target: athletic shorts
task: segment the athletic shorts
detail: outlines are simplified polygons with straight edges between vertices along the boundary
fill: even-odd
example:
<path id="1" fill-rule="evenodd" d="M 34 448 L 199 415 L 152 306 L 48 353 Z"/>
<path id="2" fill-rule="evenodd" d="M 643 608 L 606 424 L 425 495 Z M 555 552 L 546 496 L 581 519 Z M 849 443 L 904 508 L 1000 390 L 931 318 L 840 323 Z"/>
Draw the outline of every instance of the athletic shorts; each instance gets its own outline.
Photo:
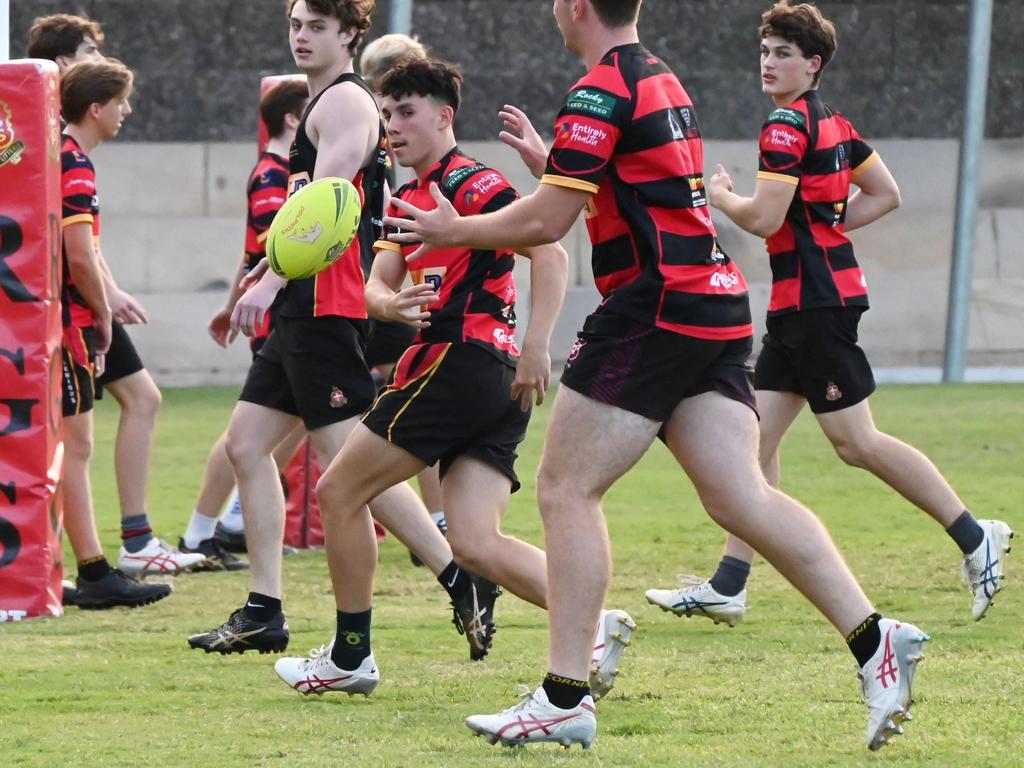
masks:
<path id="1" fill-rule="evenodd" d="M 123 324 L 115 321 L 112 325 L 111 345 L 105 357 L 105 365 L 103 374 L 97 378 L 96 399 L 102 399 L 102 387 L 143 370 L 144 366 L 132 341 Z"/>
<path id="2" fill-rule="evenodd" d="M 590 399 L 664 423 L 683 400 L 713 390 L 748 406 L 757 413 L 748 358 L 752 350 L 752 337 L 722 341 L 701 339 L 670 332 L 599 308 L 587 318 L 572 347 L 561 378 L 561 383 Z"/>
<path id="3" fill-rule="evenodd" d="M 414 341 L 417 333 L 416 329 L 404 323 L 398 322 L 372 321 L 369 339 L 366 352 L 366 360 L 368 368 L 373 368 L 377 366 L 394 364 Z"/>
<path id="4" fill-rule="evenodd" d="M 95 354 L 94 333 L 92 327 L 80 328 L 66 328 L 62 348 L 62 412 L 64 417 L 80 415 L 93 410 L 95 397 L 95 387 L 94 368 Z"/>
<path id="5" fill-rule="evenodd" d="M 442 478 L 458 456 L 469 456 L 493 466 L 509 478 L 513 493 L 521 487 L 514 468 L 518 446 L 525 437 L 530 414 L 521 410 L 520 403 L 510 395 L 516 370 L 482 347 L 467 343 L 418 344 L 407 349 L 396 365 L 389 383 L 362 422 L 367 428 L 431 466 L 439 461 Z"/>
<path id="6" fill-rule="evenodd" d="M 807 400 L 813 413 L 835 412 L 857 404 L 868 397 L 876 388 L 872 371 L 865 354 L 858 344 L 858 324 L 864 308 L 820 308 L 789 313 L 768 318 L 762 348 L 755 366 L 755 388 L 759 390 L 779 391 L 796 393 Z"/>
<path id="7" fill-rule="evenodd" d="M 253 361 L 239 399 L 300 417 L 310 431 L 360 415 L 369 408 L 375 395 L 374 384 L 364 360 L 366 321 L 331 315 L 314 318 L 275 317 L 273 330 Z"/>

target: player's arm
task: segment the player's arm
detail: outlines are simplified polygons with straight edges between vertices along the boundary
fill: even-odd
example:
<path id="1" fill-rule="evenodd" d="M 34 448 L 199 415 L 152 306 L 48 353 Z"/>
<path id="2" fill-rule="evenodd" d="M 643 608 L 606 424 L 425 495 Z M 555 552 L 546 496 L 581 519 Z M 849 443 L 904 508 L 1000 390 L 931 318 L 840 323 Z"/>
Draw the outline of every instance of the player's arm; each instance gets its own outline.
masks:
<path id="1" fill-rule="evenodd" d="M 401 288 L 407 273 L 406 264 L 399 249 L 384 247 L 378 248 L 365 289 L 367 311 L 370 316 L 383 320 L 408 324 L 417 329 L 428 327 L 430 314 L 423 306 L 437 300 L 437 293 L 431 284 L 419 284 Z"/>
<path id="2" fill-rule="evenodd" d="M 208 331 L 215 342 L 225 348 L 234 341 L 238 332 L 231 329 L 231 318 L 236 304 L 244 292 L 241 284 L 248 271 L 248 254 L 243 254 L 230 281 L 228 294 L 223 307 L 216 312 L 209 322 Z"/>
<path id="3" fill-rule="evenodd" d="M 313 178 L 340 177 L 353 180 L 367 161 L 371 149 L 376 139 L 379 117 L 372 99 L 360 88 L 353 84 L 344 84 L 325 92 L 307 119 L 307 130 L 317 146 L 317 159 Z"/>
<path id="4" fill-rule="evenodd" d="M 535 398 L 537 405 L 542 404 L 550 383 L 551 365 L 549 348 L 551 336 L 564 299 L 568 273 L 568 254 L 558 243 L 553 243 L 522 249 L 521 254 L 530 259 L 530 289 L 531 305 L 530 322 L 526 333 L 511 392 L 512 399 L 520 399 L 523 411 L 528 410 L 531 398 Z"/>
<path id="5" fill-rule="evenodd" d="M 848 201 L 845 219 L 845 231 L 850 231 L 871 223 L 898 207 L 901 202 L 899 188 L 891 173 L 877 153 L 873 153 L 866 161 L 852 171 L 852 181 L 858 188 Z"/>
<path id="6" fill-rule="evenodd" d="M 548 150 L 543 141 L 526 114 L 521 110 L 513 105 L 505 105 L 498 115 L 506 129 L 499 133 L 499 139 L 507 145 L 513 148 L 520 156 L 523 162 L 534 176 L 539 179 L 543 176 L 546 166 L 548 154 Z"/>
<path id="7" fill-rule="evenodd" d="M 67 254 L 69 271 L 75 287 L 95 316 L 96 340 L 96 349 L 98 353 L 105 353 L 110 346 L 112 313 L 108 302 L 102 273 L 94 246 L 91 221 L 80 221 L 66 225 L 63 229 L 64 246 Z"/>
<path id="8" fill-rule="evenodd" d="M 757 178 L 753 197 L 744 197 L 733 192 L 733 181 L 722 165 L 718 164 L 708 184 L 708 195 L 710 204 L 730 218 L 740 228 L 759 237 L 768 238 L 781 228 L 797 188 L 797 179 L 786 180 L 780 175 L 775 178 Z"/>
<path id="9" fill-rule="evenodd" d="M 433 211 L 423 211 L 398 198 L 392 198 L 392 203 L 410 218 L 385 217 L 384 224 L 403 230 L 389 235 L 392 242 L 423 242 L 423 246 L 407 258 L 411 262 L 433 247 L 461 247 L 498 250 L 505 249 L 517 250 L 557 242 L 568 233 L 594 191 L 543 183 L 532 193 L 493 213 L 461 217 L 433 182 L 429 190 L 437 205 Z"/>

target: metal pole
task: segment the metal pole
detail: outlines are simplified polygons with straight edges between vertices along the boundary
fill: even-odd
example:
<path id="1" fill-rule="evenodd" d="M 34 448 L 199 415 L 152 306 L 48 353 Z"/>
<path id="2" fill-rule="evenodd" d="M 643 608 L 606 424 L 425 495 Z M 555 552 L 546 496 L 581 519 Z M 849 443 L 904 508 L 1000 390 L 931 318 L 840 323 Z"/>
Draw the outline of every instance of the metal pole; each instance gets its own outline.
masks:
<path id="1" fill-rule="evenodd" d="M 9 0 L 0 0 L 0 61 L 6 61 L 10 59 L 9 36 L 10 28 L 9 5 Z"/>
<path id="2" fill-rule="evenodd" d="M 950 280 L 943 378 L 945 382 L 961 382 L 964 378 L 973 270 L 974 231 L 977 213 L 978 183 L 981 147 L 983 143 L 993 6 L 992 0 L 972 0 L 967 59 L 967 78 L 964 105 L 964 122 L 960 148 L 954 241 Z"/>
<path id="3" fill-rule="evenodd" d="M 403 34 L 407 35 L 411 34 L 412 26 L 412 18 L 413 0 L 390 0 L 389 7 L 389 23 L 388 28 L 390 33 Z"/>

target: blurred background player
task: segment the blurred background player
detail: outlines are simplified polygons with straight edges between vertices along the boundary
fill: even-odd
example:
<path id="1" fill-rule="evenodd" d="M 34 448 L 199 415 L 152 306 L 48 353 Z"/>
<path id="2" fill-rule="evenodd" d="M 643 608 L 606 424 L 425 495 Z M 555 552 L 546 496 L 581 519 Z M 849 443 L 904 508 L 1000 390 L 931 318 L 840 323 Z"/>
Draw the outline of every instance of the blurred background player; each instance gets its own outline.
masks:
<path id="1" fill-rule="evenodd" d="M 542 404 L 550 381 L 549 340 L 564 297 L 568 256 L 558 243 L 523 249 L 530 262 L 532 311 L 521 354 L 516 342 L 514 253 L 508 250 L 436 249 L 413 266 L 413 286 L 402 289 L 408 271 L 404 257 L 414 249 L 381 239 L 374 246 L 378 252 L 365 293 L 370 314 L 419 330 L 414 343 L 402 356 L 389 383 L 317 486 L 322 509 L 347 531 L 331 541 L 346 548 L 330 555 L 341 566 L 331 572 L 339 607 L 336 640 L 307 659 L 289 658 L 278 661 L 274 668 L 288 685 L 303 694 L 328 690 L 370 693 L 380 680 L 370 645 L 370 620 L 376 552 L 365 526 L 366 503 L 384 489 L 437 463 L 449 513 L 449 536 L 457 560 L 537 606 L 546 607 L 546 565 L 543 551 L 499 530 L 510 496 L 519 486 L 515 465 L 517 447 L 525 437 L 533 399 Z M 503 175 L 465 155 L 457 146 L 453 126 L 461 101 L 461 74 L 445 63 L 416 59 L 388 71 L 381 84 L 381 105 L 397 162 L 415 171 L 415 179 L 397 191 L 398 198 L 429 207 L 434 186 L 465 216 L 499 210 L 519 197 Z M 597 632 L 596 664 L 615 664 L 624 645 Z M 620 625 L 602 616 L 601 627 Z M 400 215 L 393 204 L 388 214 Z"/>
<path id="2" fill-rule="evenodd" d="M 116 433 L 114 463 L 121 516 L 122 545 L 119 554 L 118 566 L 128 574 L 174 573 L 196 562 L 194 554 L 184 557 L 175 549 L 153 535 L 147 512 L 147 496 L 153 436 L 161 399 L 160 391 L 143 364 L 123 325 L 148 322 L 146 311 L 134 297 L 119 288 L 97 242 L 96 253 L 107 298 L 113 317 L 112 334 L 104 372 L 96 381 L 95 398 L 100 399 L 104 388 L 109 390 L 120 407 L 120 417 Z M 79 16 L 59 14 L 35 19 L 28 33 L 27 57 L 54 60 L 62 75 L 76 62 L 104 60 L 99 48 L 105 39 L 99 22 Z"/>
<path id="3" fill-rule="evenodd" d="M 814 5 L 779 3 L 764 12 L 760 29 L 762 89 L 776 104 L 762 128 L 758 174 L 753 198 L 734 194 L 731 179 L 720 164 L 709 184 L 710 202 L 744 230 L 765 239 L 774 277 L 764 340 L 754 374 L 760 422 L 760 463 L 768 481 L 777 488 L 780 482 L 779 446 L 786 432 L 807 403 L 842 461 L 867 470 L 939 523 L 963 553 L 963 575 L 973 591 L 972 618 L 980 621 L 1001 585 L 1004 556 L 1013 533 L 1002 520 L 976 520 L 931 461 L 917 449 L 876 429 L 868 400 L 875 387 L 872 369 L 857 340 L 859 319 L 868 306 L 866 282 L 845 233 L 872 223 L 901 204 L 898 186 L 883 161 L 842 115 L 823 102 L 817 91 L 822 73 L 837 48 L 835 27 Z M 736 622 L 746 613 L 746 581 L 755 550 L 734 536 L 729 536 L 719 568 L 709 581 L 699 579 L 676 590 L 649 590 L 648 600 L 670 611 Z"/>
<path id="4" fill-rule="evenodd" d="M 359 63 L 361 75 L 380 102 L 380 84 L 386 73 L 400 63 L 413 59 L 427 60 L 428 56 L 426 49 L 419 40 L 404 34 L 393 33 L 384 35 L 367 44 L 360 56 Z M 371 322 L 371 330 L 366 352 L 366 360 L 380 387 L 386 383 L 396 362 L 415 337 L 415 329 L 403 323 L 373 318 Z M 417 476 L 421 496 L 434 522 L 442 533 L 447 532 L 438 466 L 425 467 Z M 388 158 L 388 184 L 390 191 L 398 188 L 394 154 L 389 143 Z M 414 565 L 422 566 L 422 562 L 410 551 L 410 559 Z"/>
<path id="5" fill-rule="evenodd" d="M 366 331 L 363 256 L 380 234 L 386 186 L 386 135 L 373 94 L 353 69 L 355 52 L 369 28 L 374 0 L 293 0 L 288 4 L 289 42 L 297 66 L 307 74 L 311 99 L 298 128 L 290 153 L 290 195 L 315 179 L 331 176 L 351 179 L 363 201 L 359 234 L 336 262 L 311 279 L 287 281 L 262 266 L 246 279 L 254 284 L 236 301 L 231 328 L 253 334 L 272 304 L 275 312 L 272 332 L 253 362 L 228 429 L 227 450 L 236 475 L 245 521 L 251 588 L 246 604 L 215 629 L 188 638 L 190 647 L 223 654 L 248 651 L 279 652 L 287 647 L 290 632 L 282 606 L 281 546 L 286 508 L 271 450 L 302 420 L 324 471 L 377 394 L 364 358 Z M 403 482 L 382 493 L 370 504 L 374 516 L 420 557 L 435 575 L 445 572 L 452 564 L 451 549 L 410 487 Z M 455 579 L 441 582 L 452 600 L 455 626 L 467 637 L 472 657 L 482 657 L 491 643 L 488 627 L 481 623 L 477 590 L 469 573 L 459 568 Z M 325 539 L 340 534 L 328 515 L 324 516 Z"/>
<path id="6" fill-rule="evenodd" d="M 105 351 L 110 347 L 113 317 L 99 256 L 100 213 L 95 174 L 89 155 L 102 141 L 116 137 L 122 122 L 131 112 L 129 101 L 133 80 L 131 72 L 119 62 L 102 60 L 74 64 L 65 69 L 61 83 L 61 109 L 66 120 L 61 156 L 62 224 L 65 267 L 63 276 L 62 309 L 64 322 L 63 431 L 65 450 L 62 477 L 64 524 L 78 563 L 76 605 L 90 609 L 143 605 L 166 597 L 172 590 L 167 584 L 140 584 L 122 570 L 110 567 L 99 543 L 92 504 L 89 467 L 92 450 L 94 375 L 102 372 Z M 173 570 L 190 567 L 203 560 L 203 556 L 176 554 Z"/>
<path id="7" fill-rule="evenodd" d="M 285 79 L 265 92 L 260 100 L 259 111 L 270 137 L 249 177 L 247 188 L 247 218 L 244 254 L 232 278 L 224 306 L 215 313 L 209 324 L 209 333 L 216 343 L 226 348 L 238 334 L 230 328 L 230 319 L 238 298 L 242 295 L 241 280 L 264 257 L 266 233 L 276 213 L 286 200 L 289 171 L 288 154 L 309 96 L 306 80 Z M 186 531 L 179 542 L 179 549 L 184 552 L 198 552 L 206 556 L 205 570 L 239 570 L 248 565 L 232 555 L 229 550 L 245 550 L 244 527 L 240 504 L 230 503 L 222 518 L 220 513 L 231 495 L 236 502 L 234 472 L 225 450 L 226 431 L 216 442 L 209 454 L 200 491 Z M 305 436 L 302 426 L 298 426 L 274 449 L 273 456 L 278 469 L 285 466 Z M 272 314 L 268 311 L 262 324 L 250 338 L 250 346 L 254 356 L 260 351 L 270 331 Z"/>

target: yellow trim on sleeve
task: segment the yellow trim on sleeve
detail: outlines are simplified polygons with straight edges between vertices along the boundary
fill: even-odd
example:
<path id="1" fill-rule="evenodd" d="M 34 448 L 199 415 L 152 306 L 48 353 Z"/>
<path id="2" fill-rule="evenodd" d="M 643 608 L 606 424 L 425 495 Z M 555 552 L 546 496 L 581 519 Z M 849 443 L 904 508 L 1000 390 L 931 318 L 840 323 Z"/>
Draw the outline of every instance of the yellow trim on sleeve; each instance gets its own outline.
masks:
<path id="1" fill-rule="evenodd" d="M 545 183 L 553 185 L 587 192 L 595 195 L 599 190 L 599 186 L 590 182 L 563 176 L 551 174 L 544 174 L 541 179 L 541 183 Z"/>
<path id="2" fill-rule="evenodd" d="M 764 171 L 758 171 L 755 177 L 759 180 L 765 180 L 782 182 L 795 186 L 799 184 L 799 179 L 791 176 Z"/>
<path id="3" fill-rule="evenodd" d="M 72 216 L 62 219 L 62 228 L 78 223 L 93 223 L 94 219 L 93 214 L 77 214 Z"/>
<path id="4" fill-rule="evenodd" d="M 865 171 L 876 162 L 880 160 L 880 156 L 877 151 L 872 151 L 872 153 L 859 165 L 851 171 L 852 175 L 857 176 Z"/>
<path id="5" fill-rule="evenodd" d="M 384 250 L 397 252 L 401 253 L 401 248 L 400 244 L 387 240 L 377 240 L 373 245 L 373 251 L 382 251 Z"/>

